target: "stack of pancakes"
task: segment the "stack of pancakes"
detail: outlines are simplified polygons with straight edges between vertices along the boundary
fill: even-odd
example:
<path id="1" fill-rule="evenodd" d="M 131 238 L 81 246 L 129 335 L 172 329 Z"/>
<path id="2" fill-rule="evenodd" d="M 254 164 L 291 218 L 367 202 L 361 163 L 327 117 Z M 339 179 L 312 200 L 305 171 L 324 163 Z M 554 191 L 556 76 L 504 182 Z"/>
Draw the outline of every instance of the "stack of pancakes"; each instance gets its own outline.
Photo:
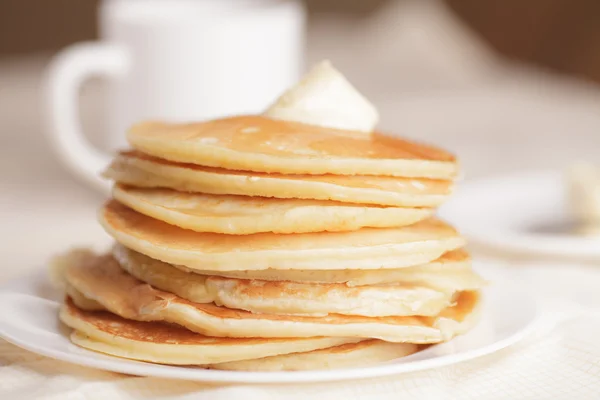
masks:
<path id="1" fill-rule="evenodd" d="M 79 346 L 122 357 L 166 364 L 195 365 L 234 370 L 280 370 L 339 367 L 386 361 L 416 352 L 423 345 L 445 341 L 472 328 L 476 320 L 482 279 L 472 271 L 464 240 L 452 227 L 433 217 L 434 209 L 450 195 L 457 167 L 452 155 L 435 148 L 381 135 L 325 128 L 259 116 L 244 116 L 191 124 L 143 123 L 133 127 L 127 135 L 134 150 L 119 153 L 104 175 L 115 181 L 113 197 L 100 211 L 100 223 L 117 241 L 110 254 L 97 255 L 85 250 L 73 251 L 61 260 L 68 295 L 60 319 L 75 330 L 70 339 Z"/>
<path id="2" fill-rule="evenodd" d="M 455 229 L 432 216 L 435 210 L 451 193 L 457 170 L 455 158 L 444 150 L 374 133 L 340 130 L 258 116 L 243 116 L 190 124 L 141 123 L 127 133 L 132 150 L 118 154 L 104 175 L 115 181 L 113 197 L 99 212 L 100 223 L 117 242 L 109 254 L 97 255 L 85 250 L 75 251 L 62 259 L 68 296 L 60 318 L 74 330 L 71 340 L 82 347 L 126 358 L 166 364 L 194 365 L 233 370 L 280 370 L 341 367 L 386 361 L 416 352 L 422 345 L 443 342 L 470 329 L 476 321 L 483 281 L 471 268 L 470 257 L 462 248 L 465 242 Z"/>

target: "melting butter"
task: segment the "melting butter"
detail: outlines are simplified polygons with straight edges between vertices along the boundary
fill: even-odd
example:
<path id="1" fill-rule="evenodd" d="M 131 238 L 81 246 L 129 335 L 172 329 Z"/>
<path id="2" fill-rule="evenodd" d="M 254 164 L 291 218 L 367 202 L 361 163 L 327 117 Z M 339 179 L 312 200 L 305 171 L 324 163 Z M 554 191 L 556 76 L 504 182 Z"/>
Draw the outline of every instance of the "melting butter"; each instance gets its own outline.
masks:
<path id="1" fill-rule="evenodd" d="M 588 234 L 598 235 L 600 231 L 600 167 L 589 163 L 580 162 L 571 166 L 567 173 L 570 205 L 572 213 L 578 225 L 578 231 Z"/>
<path id="2" fill-rule="evenodd" d="M 372 132 L 379 120 L 379 116 L 375 107 L 360 93 L 356 90 L 348 80 L 327 61 L 323 61 L 311 69 L 302 80 L 279 97 L 276 102 L 265 111 L 264 115 L 271 118 L 298 122 L 332 128 L 368 132 Z"/>

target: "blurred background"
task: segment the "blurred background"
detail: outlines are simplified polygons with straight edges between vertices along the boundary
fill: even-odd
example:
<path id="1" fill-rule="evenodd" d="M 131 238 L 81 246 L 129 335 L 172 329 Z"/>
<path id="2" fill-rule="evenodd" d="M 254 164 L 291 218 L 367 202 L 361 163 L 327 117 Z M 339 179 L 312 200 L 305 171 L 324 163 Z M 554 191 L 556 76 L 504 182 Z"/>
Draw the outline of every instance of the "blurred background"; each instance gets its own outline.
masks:
<path id="1" fill-rule="evenodd" d="M 444 6 L 462 23 L 495 52 L 505 57 L 600 82 L 600 26 L 597 22 L 600 15 L 600 3 L 594 0 L 506 0 L 499 2 L 471 0 L 444 0 Z M 98 0 L 1 0 L 0 5 L 0 55 L 4 58 L 24 56 L 40 53 L 50 53 L 77 41 L 95 39 L 98 35 L 97 16 Z M 404 1 L 392 0 L 306 0 L 310 24 L 317 25 L 329 20 L 343 20 L 347 23 L 357 24 L 390 7 L 391 3 Z"/>
<path id="2" fill-rule="evenodd" d="M 444 5 L 461 23 L 494 51 L 505 57 L 600 82 L 600 26 L 597 22 L 600 15 L 600 2 L 593 0 L 506 0 L 499 2 L 471 0 L 445 0 Z M 98 0 L 1 0 L 0 5 L 0 55 L 4 58 L 24 56 L 39 53 L 50 53 L 77 41 L 95 39 L 98 35 L 97 16 Z M 306 0 L 310 24 L 318 25 L 330 20 L 338 20 L 358 24 L 389 8 L 393 2 L 408 3 L 400 0 Z"/>
<path id="3" fill-rule="evenodd" d="M 579 159 L 595 160 L 600 143 L 600 3 L 596 0 L 519 0 L 489 1 L 467 0 L 305 0 L 307 19 L 303 69 L 322 59 L 329 59 L 380 109 L 382 129 L 446 147 L 459 154 L 468 179 L 481 179 L 496 175 L 540 169 L 562 169 Z M 41 262 L 51 253 L 72 243 L 75 236 L 82 244 L 104 238 L 92 215 L 103 196 L 69 173 L 51 150 L 42 84 L 48 62 L 58 50 L 75 42 L 98 39 L 98 1 L 64 0 L 0 0 L 0 187 L 3 222 L 1 232 L 5 254 L 21 256 L 24 242 L 42 243 L 40 251 L 30 255 L 32 262 Z M 106 128 L 106 85 L 103 79 L 91 79 L 84 84 L 80 94 L 79 112 L 83 129 L 91 142 L 102 148 Z M 57 217 L 64 211 L 70 212 L 67 221 Z"/>

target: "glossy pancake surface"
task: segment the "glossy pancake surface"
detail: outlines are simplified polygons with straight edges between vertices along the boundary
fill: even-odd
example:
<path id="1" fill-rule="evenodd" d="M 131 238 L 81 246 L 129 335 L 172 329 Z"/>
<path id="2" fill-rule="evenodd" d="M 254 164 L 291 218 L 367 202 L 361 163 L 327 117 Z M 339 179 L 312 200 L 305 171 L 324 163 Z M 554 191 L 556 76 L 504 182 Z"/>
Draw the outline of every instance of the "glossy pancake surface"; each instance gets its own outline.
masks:
<path id="1" fill-rule="evenodd" d="M 113 189 L 113 198 L 139 212 L 172 225 L 200 232 L 209 232 L 229 234 L 250 234 L 264 232 L 287 233 L 297 233 L 331 231 L 347 231 L 359 229 L 363 227 L 385 227 L 410 225 L 433 214 L 433 208 L 423 208 L 381 207 L 318 200 L 283 199 L 243 196 L 180 192 L 169 189 L 151 188 L 139 188 L 117 184 Z"/>
<path id="2" fill-rule="evenodd" d="M 109 256 L 98 256 L 70 266 L 65 271 L 67 282 L 87 298 L 96 301 L 110 311 L 124 318 L 141 321 L 154 321 L 178 324 L 192 331 L 209 336 L 236 337 L 310 337 L 321 336 L 334 337 L 375 338 L 392 342 L 423 343 L 436 343 L 447 340 L 470 329 L 476 323 L 480 305 L 479 294 L 475 292 L 463 292 L 458 295 L 454 305 L 445 309 L 436 317 L 370 317 L 335 314 L 320 317 L 265 314 L 257 314 L 209 304 L 192 303 L 177 296 L 151 287 L 128 274 Z"/>
<path id="3" fill-rule="evenodd" d="M 135 125 L 127 132 L 127 139 L 133 147 L 142 151 L 168 160 L 236 170 L 298 174 L 328 174 L 351 175 L 356 174 L 390 176 L 419 177 L 450 179 L 457 173 L 456 160 L 452 154 L 437 148 L 377 133 L 368 133 L 327 128 L 288 121 L 276 120 L 261 116 L 237 116 L 204 122 L 185 124 L 174 124 L 158 122 L 146 122 Z"/>
<path id="4" fill-rule="evenodd" d="M 189 231 L 148 217 L 112 200 L 100 210 L 99 219 L 104 229 L 120 243 L 149 257 L 173 264 L 181 265 L 194 269 L 224 270 L 285 269 L 354 269 L 398 268 L 421 264 L 435 259 L 447 251 L 462 247 L 466 243 L 455 229 L 437 219 L 428 219 L 407 227 L 393 228 L 365 228 L 350 232 L 324 232 L 287 235 L 270 233 L 261 233 L 250 235 L 227 235 Z"/>
<path id="5" fill-rule="evenodd" d="M 448 180 L 355 175 L 350 176 L 334 175 L 286 175 L 275 173 L 269 173 L 238 171 L 172 162 L 135 151 L 119 153 L 103 175 L 108 178 L 124 184 L 139 187 L 156 187 L 169 188 L 185 192 L 191 192 L 283 198 L 330 200 L 352 203 L 382 205 L 402 207 L 432 207 L 440 205 L 452 192 L 453 182 Z"/>
<path id="6" fill-rule="evenodd" d="M 175 325 L 156 322 L 144 322 L 128 320 L 107 311 L 88 311 L 78 308 L 69 297 L 60 310 L 60 319 L 67 325 L 75 330 L 71 336 L 73 342 L 83 347 L 126 358 L 133 358 L 138 360 L 179 365 L 201 365 L 251 359 L 295 352 L 304 352 L 354 342 L 358 339 L 334 338 L 268 338 L 222 338 L 205 336 Z M 94 342 L 102 343 L 104 350 L 93 345 Z M 113 351 L 105 351 L 110 347 Z"/>
<path id="7" fill-rule="evenodd" d="M 134 277 L 155 287 L 175 294 L 191 302 L 206 303 L 213 302 L 218 305 L 259 313 L 306 315 L 325 315 L 329 313 L 370 316 L 387 316 L 436 315 L 451 304 L 455 290 L 446 291 L 429 287 L 424 283 L 418 285 L 403 283 L 350 287 L 342 283 L 299 283 L 287 281 L 270 281 L 208 276 L 186 272 L 164 263 L 117 245 L 113 253 L 120 266 Z"/>

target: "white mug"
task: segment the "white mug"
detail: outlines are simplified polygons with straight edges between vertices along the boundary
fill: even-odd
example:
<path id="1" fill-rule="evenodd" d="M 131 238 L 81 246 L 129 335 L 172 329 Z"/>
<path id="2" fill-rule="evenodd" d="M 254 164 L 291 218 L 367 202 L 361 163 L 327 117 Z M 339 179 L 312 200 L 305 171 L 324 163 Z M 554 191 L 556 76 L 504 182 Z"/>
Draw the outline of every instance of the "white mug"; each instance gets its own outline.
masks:
<path id="1" fill-rule="evenodd" d="M 100 189 L 107 189 L 109 185 L 98 176 L 110 161 L 110 155 L 91 146 L 81 131 L 78 115 L 78 92 L 83 82 L 92 76 L 103 75 L 108 77 L 107 131 L 103 140 L 111 151 L 125 146 L 125 132 L 132 123 L 147 119 L 178 121 L 202 120 L 227 115 L 260 112 L 299 77 L 302 67 L 305 13 L 300 1 L 289 0 L 105 0 L 100 7 L 101 41 L 76 44 L 61 51 L 50 64 L 46 80 L 46 89 L 51 139 L 62 161 L 77 174 Z"/>

